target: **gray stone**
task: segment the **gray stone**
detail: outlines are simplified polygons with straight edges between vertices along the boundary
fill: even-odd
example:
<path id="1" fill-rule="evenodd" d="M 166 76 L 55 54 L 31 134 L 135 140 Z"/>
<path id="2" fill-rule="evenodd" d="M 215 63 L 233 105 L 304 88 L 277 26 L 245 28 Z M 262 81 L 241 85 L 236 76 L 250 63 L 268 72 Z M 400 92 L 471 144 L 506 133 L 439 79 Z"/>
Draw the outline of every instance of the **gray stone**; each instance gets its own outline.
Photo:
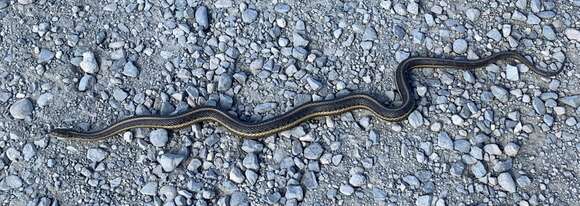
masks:
<path id="1" fill-rule="evenodd" d="M 460 161 L 458 161 L 452 164 L 450 169 L 450 173 L 455 176 L 460 176 L 462 175 L 465 168 L 465 164 Z"/>
<path id="2" fill-rule="evenodd" d="M 254 112 L 257 113 L 263 113 L 269 111 L 270 111 L 276 107 L 277 105 L 277 103 L 271 102 L 267 102 L 265 103 L 259 104 L 254 108 Z"/>
<path id="3" fill-rule="evenodd" d="M 0 0 L 0 9 L 3 9 L 9 6 L 10 4 L 10 0 Z"/>
<path id="4" fill-rule="evenodd" d="M 248 153 L 260 152 L 263 150 L 264 146 L 263 144 L 255 140 L 248 139 L 244 139 L 243 143 L 242 144 L 242 150 Z"/>
<path id="5" fill-rule="evenodd" d="M 260 167 L 258 158 L 256 154 L 254 153 L 248 153 L 245 157 L 242 162 L 242 165 L 247 168 L 250 169 L 258 170 Z"/>
<path id="6" fill-rule="evenodd" d="M 572 96 L 568 96 L 560 98 L 560 102 L 562 102 L 562 103 L 572 107 L 577 108 L 580 106 L 580 95 L 576 95 Z"/>
<path id="7" fill-rule="evenodd" d="M 366 178 L 363 174 L 359 173 L 355 173 L 354 175 L 353 173 L 349 179 L 349 183 L 353 186 L 356 187 L 360 187 L 366 184 Z"/>
<path id="8" fill-rule="evenodd" d="M 453 42 L 453 51 L 458 54 L 462 54 L 466 52 L 468 47 L 468 44 L 466 40 L 464 39 L 458 39 Z"/>
<path id="9" fill-rule="evenodd" d="M 274 7 L 274 11 L 278 12 L 279 13 L 286 13 L 290 11 L 290 6 L 288 4 L 284 3 L 277 3 Z"/>
<path id="10" fill-rule="evenodd" d="M 527 17 L 526 23 L 530 25 L 536 25 L 541 23 L 541 19 L 533 13 L 530 12 Z"/>
<path id="11" fill-rule="evenodd" d="M 526 21 L 526 16 L 520 12 L 516 10 L 516 12 L 515 10 L 512 14 L 512 17 L 510 17 L 514 20 L 521 21 L 523 22 Z"/>
<path id="12" fill-rule="evenodd" d="M 108 154 L 107 152 L 100 148 L 92 148 L 87 150 L 87 158 L 92 161 L 95 162 L 100 162 L 105 159 Z"/>
<path id="13" fill-rule="evenodd" d="M 160 164 L 162 168 L 165 172 L 171 172 L 175 170 L 186 157 L 185 155 L 181 154 L 166 153 L 159 156 L 157 160 Z"/>
<path id="14" fill-rule="evenodd" d="M 309 44 L 309 40 L 308 40 L 301 35 L 301 34 L 294 32 L 293 35 L 292 42 L 295 47 L 305 47 Z"/>
<path id="15" fill-rule="evenodd" d="M 532 105 L 535 111 L 540 115 L 544 115 L 546 112 L 545 104 L 544 103 L 539 97 L 535 96 L 532 99 Z"/>
<path id="16" fill-rule="evenodd" d="M 502 152 L 498 145 L 496 144 L 488 144 L 484 146 L 484 151 L 489 154 L 492 155 L 501 155 L 502 153 Z"/>
<path id="17" fill-rule="evenodd" d="M 9 148 L 5 150 L 5 154 L 8 159 L 13 162 L 16 162 L 21 160 L 22 159 L 22 155 L 21 152 L 13 147 L 9 147 Z"/>
<path id="18" fill-rule="evenodd" d="M 504 147 L 504 153 L 512 157 L 516 156 L 519 151 L 520 147 L 519 145 L 513 142 L 508 142 Z"/>
<path id="19" fill-rule="evenodd" d="M 137 77 L 139 74 L 139 70 L 134 64 L 132 61 L 129 61 L 124 64 L 122 73 L 126 76 L 131 77 Z"/>
<path id="20" fill-rule="evenodd" d="M 247 9 L 242 12 L 242 21 L 245 23 L 250 23 L 254 22 L 257 18 L 258 16 L 258 12 L 256 10 L 252 9 Z"/>
<path id="21" fill-rule="evenodd" d="M 310 77 L 306 78 L 306 79 L 311 89 L 317 91 L 315 90 L 319 90 L 322 86 L 322 83 L 319 81 L 311 77 Z"/>
<path id="22" fill-rule="evenodd" d="M 416 199 L 415 204 L 417 206 L 430 206 L 433 198 L 431 195 L 425 195 L 417 197 L 417 201 Z"/>
<path id="23" fill-rule="evenodd" d="M 408 13 L 415 15 L 417 15 L 419 12 L 419 7 L 418 3 L 417 3 L 414 1 L 410 1 L 408 4 L 406 9 Z"/>
<path id="24" fill-rule="evenodd" d="M 465 153 L 469 153 L 470 151 L 471 145 L 468 140 L 463 139 L 459 139 L 454 141 L 454 149 L 460 152 Z"/>
<path id="25" fill-rule="evenodd" d="M 417 177 L 412 175 L 409 175 L 402 178 L 402 180 L 406 183 L 411 186 L 416 187 L 420 186 L 420 182 L 418 178 Z"/>
<path id="26" fill-rule="evenodd" d="M 377 34 L 375 29 L 371 26 L 367 26 L 364 32 L 363 33 L 362 37 L 362 41 L 373 41 L 377 39 Z"/>
<path id="27" fill-rule="evenodd" d="M 496 29 L 493 29 L 487 33 L 486 36 L 496 41 L 496 42 L 501 40 L 502 36 L 500 32 Z"/>
<path id="28" fill-rule="evenodd" d="M 55 54 L 55 53 L 48 49 L 44 48 L 42 48 L 39 53 L 38 56 L 38 63 L 47 63 L 51 61 L 54 58 Z"/>
<path id="29" fill-rule="evenodd" d="M 509 99 L 509 92 L 505 89 L 501 87 L 497 86 L 491 86 L 491 91 L 494 97 L 496 98 L 500 101 L 506 103 Z"/>
<path id="30" fill-rule="evenodd" d="M 324 150 L 320 144 L 315 142 L 316 143 L 312 143 L 305 148 L 304 151 L 304 157 L 308 159 L 314 160 L 320 158 L 320 157 L 324 151 Z"/>
<path id="31" fill-rule="evenodd" d="M 305 189 L 312 190 L 318 188 L 319 185 L 315 173 L 311 171 L 306 171 L 304 175 L 302 177 L 302 181 L 301 179 L 302 184 L 307 188 Z"/>
<path id="32" fill-rule="evenodd" d="M 17 1 L 19 4 L 26 5 L 31 4 L 35 2 L 37 0 L 19 0 Z"/>
<path id="33" fill-rule="evenodd" d="M 92 75 L 86 74 L 80 79 L 78 86 L 78 90 L 82 92 L 89 90 L 90 86 L 91 88 L 94 83 L 95 85 L 96 79 Z"/>
<path id="34" fill-rule="evenodd" d="M 28 144 L 25 144 L 22 150 L 23 155 L 24 159 L 24 160 L 29 161 L 36 155 L 36 149 L 34 145 L 35 144 L 30 143 L 26 143 Z"/>
<path id="35" fill-rule="evenodd" d="M 225 73 L 221 75 L 220 76 L 218 80 L 218 87 L 217 85 L 218 91 L 226 91 L 230 89 L 232 85 L 233 81 L 233 79 L 231 75 Z"/>
<path id="36" fill-rule="evenodd" d="M 229 8 L 233 6 L 233 1 L 231 0 L 217 0 L 214 4 L 215 7 L 219 9 L 222 8 Z"/>
<path id="37" fill-rule="evenodd" d="M 37 105 L 41 107 L 47 106 L 53 98 L 55 96 L 51 93 L 44 93 L 39 96 L 37 100 Z"/>
<path id="38" fill-rule="evenodd" d="M 245 176 L 247 181 L 250 185 L 254 185 L 257 182 L 258 178 L 258 174 L 252 170 L 246 170 L 245 172 Z"/>
<path id="39" fill-rule="evenodd" d="M 202 6 L 198 6 L 195 12 L 195 20 L 198 25 L 202 30 L 207 30 L 205 29 L 209 28 L 209 19 L 208 10 L 206 6 L 200 5 Z"/>
<path id="40" fill-rule="evenodd" d="M 18 100 L 11 105 L 9 109 L 9 112 L 13 118 L 18 119 L 24 119 L 31 116 L 34 108 L 32 102 L 27 98 L 22 99 Z"/>
<path id="41" fill-rule="evenodd" d="M 80 62 L 80 66 L 83 71 L 87 73 L 92 74 L 97 73 L 99 70 L 99 68 L 95 57 L 93 53 L 89 51 L 82 53 L 82 61 Z"/>
<path id="42" fill-rule="evenodd" d="M 201 160 L 197 159 L 198 158 L 193 158 L 193 160 L 192 158 L 187 166 L 187 169 L 190 171 L 196 171 L 200 168 L 202 164 Z"/>
<path id="43" fill-rule="evenodd" d="M 0 191 L 7 187 L 7 189 L 17 189 L 21 187 L 22 187 L 23 183 L 21 178 L 19 176 L 13 175 L 7 175 L 0 183 Z"/>
<path id="44" fill-rule="evenodd" d="M 580 42 L 580 31 L 576 29 L 572 28 L 567 28 L 564 32 L 567 38 L 573 41 Z"/>
<path id="45" fill-rule="evenodd" d="M 466 13 L 467 19 L 473 22 L 477 21 L 480 15 L 480 11 L 476 8 L 470 8 L 466 10 Z"/>
<path id="46" fill-rule="evenodd" d="M 423 125 L 424 122 L 422 114 L 417 110 L 415 110 L 409 115 L 408 119 L 409 123 L 413 128 L 417 128 Z"/>
<path id="47" fill-rule="evenodd" d="M 294 47 L 292 50 L 292 57 L 296 58 L 297 60 L 304 61 L 306 58 L 308 54 L 308 50 L 307 50 L 303 47 Z"/>
<path id="48" fill-rule="evenodd" d="M 473 166 L 472 164 L 471 170 L 472 174 L 477 178 L 479 178 L 484 177 L 487 173 L 487 171 L 484 165 L 479 161 L 477 161 Z"/>
<path id="49" fill-rule="evenodd" d="M 244 192 L 236 191 L 231 194 L 229 204 L 231 206 L 246 206 L 251 205 L 247 196 Z"/>
<path id="50" fill-rule="evenodd" d="M 531 183 L 531 181 L 529 177 L 524 175 L 520 176 L 516 179 L 516 181 L 518 186 L 521 187 L 526 187 L 530 185 Z"/>
<path id="51" fill-rule="evenodd" d="M 497 178 L 498 183 L 503 190 L 508 192 L 512 193 L 516 192 L 516 185 L 510 173 L 505 172 L 500 174 L 499 175 Z"/>
<path id="52" fill-rule="evenodd" d="M 139 190 L 142 194 L 150 196 L 155 196 L 157 193 L 158 187 L 158 183 L 153 181 L 152 182 L 148 182 Z"/>
<path id="53" fill-rule="evenodd" d="M 243 174 L 241 169 L 236 166 L 233 166 L 230 170 L 229 175 L 229 179 L 236 183 L 240 184 L 241 183 L 245 180 L 245 178 L 244 174 Z"/>
<path id="54" fill-rule="evenodd" d="M 508 80 L 515 81 L 519 81 L 519 72 L 517 66 L 507 65 L 506 70 L 506 77 Z"/>
<path id="55" fill-rule="evenodd" d="M 286 187 L 285 199 L 295 199 L 299 201 L 301 201 L 304 197 L 304 193 L 302 187 L 298 185 L 290 185 Z"/>
<path id="56" fill-rule="evenodd" d="M 453 141 L 449 136 L 447 132 L 440 132 L 438 136 L 437 143 L 438 146 L 445 149 L 449 149 L 449 150 L 453 149 Z"/>
<path id="57" fill-rule="evenodd" d="M 347 184 L 343 185 L 342 184 L 339 188 L 339 191 L 343 194 L 349 196 L 353 194 L 354 192 L 354 188 L 351 186 Z"/>
<path id="58" fill-rule="evenodd" d="M 127 98 L 129 94 L 123 90 L 119 88 L 114 88 L 113 91 L 113 98 L 118 101 L 122 101 L 126 99 Z"/>
<path id="59" fill-rule="evenodd" d="M 152 131 L 151 131 L 149 135 L 149 139 L 152 145 L 157 147 L 161 147 L 165 146 L 169 139 L 168 133 L 167 130 L 163 129 L 156 129 Z"/>
<path id="60" fill-rule="evenodd" d="M 551 41 L 556 40 L 556 34 L 552 27 L 553 26 L 545 25 L 542 28 L 542 33 L 543 35 L 546 39 Z"/>

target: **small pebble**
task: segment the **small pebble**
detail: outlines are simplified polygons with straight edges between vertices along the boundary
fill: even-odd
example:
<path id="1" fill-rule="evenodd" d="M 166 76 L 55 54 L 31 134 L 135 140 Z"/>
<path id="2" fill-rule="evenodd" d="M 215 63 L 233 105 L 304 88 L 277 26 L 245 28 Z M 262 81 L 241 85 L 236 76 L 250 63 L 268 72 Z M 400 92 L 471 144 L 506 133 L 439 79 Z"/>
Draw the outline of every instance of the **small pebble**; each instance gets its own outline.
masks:
<path id="1" fill-rule="evenodd" d="M 32 102 L 27 98 L 22 99 L 18 100 L 11 105 L 9 109 L 9 112 L 13 118 L 18 119 L 24 119 L 31 116 L 34 109 Z"/>

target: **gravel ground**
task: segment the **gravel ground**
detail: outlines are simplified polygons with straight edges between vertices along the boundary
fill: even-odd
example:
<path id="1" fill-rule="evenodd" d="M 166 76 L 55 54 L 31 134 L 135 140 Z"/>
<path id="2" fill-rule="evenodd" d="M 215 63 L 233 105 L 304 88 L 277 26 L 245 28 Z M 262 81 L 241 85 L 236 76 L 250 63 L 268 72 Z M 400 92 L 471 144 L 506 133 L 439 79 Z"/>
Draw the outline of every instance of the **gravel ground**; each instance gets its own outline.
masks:
<path id="1" fill-rule="evenodd" d="M 580 71 L 580 0 L 526 0 L 444 1 L 440 2 L 375 0 L 361 2 L 347 1 L 248 1 L 240 3 L 229 0 L 202 1 L 192 0 L 108 0 L 102 1 L 0 0 L 0 203 L 4 205 L 352 205 L 577 205 L 580 200 L 579 182 L 580 165 Z M 249 121 L 257 121 L 274 116 L 309 101 L 331 98 L 351 92 L 366 92 L 396 104 L 398 97 L 394 91 L 393 72 L 399 62 L 410 56 L 476 59 L 503 50 L 516 50 L 526 54 L 539 68 L 551 70 L 563 67 L 563 72 L 555 78 L 542 78 L 516 62 L 498 62 L 473 72 L 424 69 L 412 73 L 420 107 L 401 123 L 384 122 L 364 111 L 312 120 L 293 129 L 258 141 L 240 139 L 214 123 L 198 124 L 181 131 L 136 129 L 105 141 L 83 142 L 53 139 L 46 135 L 54 127 L 71 127 L 83 130 L 98 129 L 125 117 L 140 114 L 174 114 L 199 105 L 217 105 Z"/>

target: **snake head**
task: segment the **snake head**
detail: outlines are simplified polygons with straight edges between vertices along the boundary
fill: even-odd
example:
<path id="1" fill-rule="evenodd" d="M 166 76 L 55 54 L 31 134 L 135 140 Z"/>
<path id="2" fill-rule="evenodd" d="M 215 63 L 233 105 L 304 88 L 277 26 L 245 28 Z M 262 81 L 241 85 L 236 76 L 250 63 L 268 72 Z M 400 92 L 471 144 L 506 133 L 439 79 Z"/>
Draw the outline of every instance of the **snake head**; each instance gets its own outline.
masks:
<path id="1" fill-rule="evenodd" d="M 77 132 L 71 129 L 58 128 L 53 130 L 48 134 L 48 135 L 52 137 L 59 138 L 74 138 L 74 134 L 77 133 Z"/>

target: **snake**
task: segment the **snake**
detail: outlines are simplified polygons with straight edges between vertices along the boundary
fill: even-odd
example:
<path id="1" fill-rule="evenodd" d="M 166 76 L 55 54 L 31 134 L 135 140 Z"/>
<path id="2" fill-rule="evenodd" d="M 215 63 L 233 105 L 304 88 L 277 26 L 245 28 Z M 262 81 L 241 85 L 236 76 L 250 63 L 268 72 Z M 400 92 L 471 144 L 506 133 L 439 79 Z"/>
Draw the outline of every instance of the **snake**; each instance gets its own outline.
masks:
<path id="1" fill-rule="evenodd" d="M 100 130 L 87 132 L 66 128 L 58 128 L 51 131 L 50 135 L 58 138 L 71 139 L 82 141 L 93 141 L 106 139 L 115 135 L 134 128 L 150 128 L 179 129 L 187 127 L 193 124 L 209 121 L 217 122 L 232 133 L 243 138 L 257 139 L 273 135 L 292 128 L 310 119 L 324 116 L 337 115 L 355 110 L 367 110 L 380 119 L 389 122 L 397 122 L 405 120 L 417 107 L 417 103 L 414 97 L 413 90 L 408 78 L 411 70 L 419 68 L 451 68 L 463 70 L 473 70 L 501 60 L 515 60 L 525 65 L 535 73 L 544 77 L 552 77 L 557 75 L 563 68 L 553 71 L 536 68 L 533 63 L 520 53 L 516 51 L 505 51 L 492 54 L 486 57 L 475 60 L 454 59 L 416 56 L 407 58 L 398 64 L 394 75 L 396 90 L 400 96 L 399 104 L 395 105 L 391 104 L 385 105 L 376 98 L 370 95 L 362 93 L 352 93 L 332 99 L 308 102 L 296 107 L 280 115 L 258 122 L 250 122 L 241 120 L 216 106 L 199 106 L 180 114 L 163 116 L 157 115 L 145 115 L 129 117 Z"/>

